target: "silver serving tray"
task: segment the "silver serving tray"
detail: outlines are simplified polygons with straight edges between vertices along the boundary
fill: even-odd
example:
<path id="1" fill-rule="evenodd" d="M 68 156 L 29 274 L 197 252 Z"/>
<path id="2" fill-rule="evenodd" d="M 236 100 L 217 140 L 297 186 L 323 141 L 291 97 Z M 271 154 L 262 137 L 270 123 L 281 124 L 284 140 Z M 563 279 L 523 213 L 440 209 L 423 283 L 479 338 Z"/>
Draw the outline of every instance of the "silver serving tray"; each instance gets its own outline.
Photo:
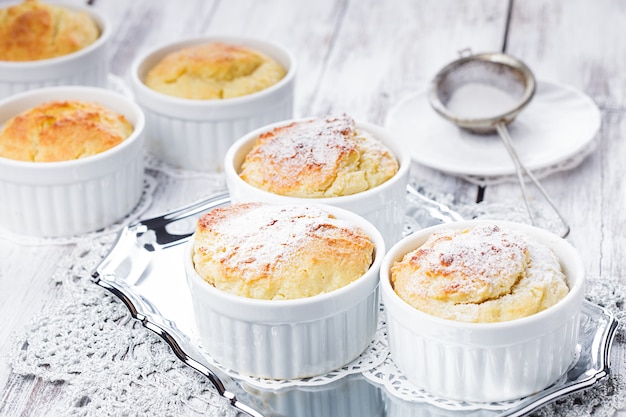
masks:
<path id="1" fill-rule="evenodd" d="M 96 268 L 92 275 L 94 282 L 111 292 L 125 303 L 133 317 L 165 340 L 178 358 L 207 377 L 215 388 L 240 414 L 257 417 L 282 416 L 281 407 L 293 412 L 295 403 L 303 403 L 307 414 L 313 417 L 333 415 L 363 415 L 362 408 L 366 407 L 368 415 L 380 417 L 393 415 L 438 416 L 448 415 L 486 417 L 521 416 L 564 395 L 589 388 L 609 373 L 610 348 L 618 322 L 607 310 L 588 302 L 584 303 L 581 324 L 578 360 L 564 376 L 549 388 L 512 404 L 510 408 L 495 410 L 488 408 L 468 411 L 443 409 L 431 404 L 401 400 L 368 380 L 352 375 L 317 389 L 292 388 L 279 392 L 265 392 L 250 388 L 246 383 L 210 364 L 201 348 L 196 342 L 193 315 L 182 262 L 184 244 L 193 232 L 197 218 L 204 213 L 216 207 L 227 205 L 230 201 L 228 193 L 224 192 L 157 217 L 139 221 L 121 230 L 111 251 Z M 428 220 L 421 219 L 419 225 L 412 227 L 424 227 L 431 224 L 460 220 L 461 216 L 443 205 L 427 198 L 410 185 L 407 192 L 411 203 L 407 215 L 407 232 L 411 227 L 411 214 L 420 211 Z M 366 397 L 372 402 L 365 405 L 324 406 L 315 411 L 315 404 L 346 400 L 353 384 L 367 385 Z M 358 412 L 349 408 L 359 407 Z"/>

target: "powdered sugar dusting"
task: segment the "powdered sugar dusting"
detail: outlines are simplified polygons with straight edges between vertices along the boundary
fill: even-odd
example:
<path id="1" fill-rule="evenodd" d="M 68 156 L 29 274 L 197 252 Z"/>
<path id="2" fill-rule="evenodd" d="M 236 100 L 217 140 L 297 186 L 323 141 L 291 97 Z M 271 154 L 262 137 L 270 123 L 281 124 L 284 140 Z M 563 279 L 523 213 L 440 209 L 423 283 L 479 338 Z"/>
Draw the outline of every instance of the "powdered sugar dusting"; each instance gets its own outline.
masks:
<path id="1" fill-rule="evenodd" d="M 413 254 L 411 262 L 420 267 L 426 276 L 424 280 L 415 280 L 415 292 L 430 298 L 443 299 L 458 302 L 480 302 L 508 293 L 525 271 L 528 254 L 528 249 L 524 237 L 518 234 L 507 232 L 496 226 L 476 226 L 470 230 L 447 230 L 433 234 L 425 244 Z"/>
<path id="2" fill-rule="evenodd" d="M 357 129 L 355 121 L 347 115 L 293 121 L 287 124 L 276 127 L 253 138 L 254 144 L 241 165 L 239 175 L 242 180 L 257 188 L 280 195 L 303 198 L 329 198 L 356 194 L 378 186 L 394 176 L 399 171 L 399 164 L 391 149 L 369 132 Z"/>
<path id="3" fill-rule="evenodd" d="M 553 251 L 546 246 L 535 241 L 529 240 L 528 242 L 529 262 L 527 269 L 527 276 L 536 282 L 548 281 L 557 277 L 565 283 L 567 280 L 561 268 L 559 260 Z"/>
<path id="4" fill-rule="evenodd" d="M 220 220 L 211 224 L 212 231 L 219 236 L 220 251 L 213 253 L 213 257 L 229 269 L 236 268 L 245 280 L 257 278 L 269 272 L 273 265 L 285 258 L 295 251 L 307 245 L 307 241 L 313 240 L 315 231 L 327 225 L 331 225 L 339 227 L 350 227 L 346 221 L 335 218 L 323 210 L 315 207 L 298 205 L 290 206 L 280 206 L 252 203 L 239 206 L 242 210 L 229 211 L 228 215 L 220 216 Z"/>
<path id="5" fill-rule="evenodd" d="M 314 177 L 323 186 L 329 186 L 336 174 L 337 167 L 343 155 L 351 153 L 358 154 L 357 144 L 351 139 L 355 134 L 355 123 L 353 119 L 345 115 L 336 117 L 318 118 L 290 123 L 263 134 L 258 138 L 257 145 L 247 157 L 248 161 L 257 159 L 264 161 L 263 170 L 270 183 L 283 187 L 288 186 L 300 178 L 307 178 Z M 241 168 L 245 172 L 246 167 L 246 160 Z"/>
<path id="6" fill-rule="evenodd" d="M 264 143 L 263 152 L 271 158 L 289 166 L 294 170 L 310 164 L 315 165 L 325 165 L 336 160 L 341 153 L 355 149 L 355 145 L 346 138 L 354 136 L 355 128 L 355 121 L 346 115 L 343 116 L 323 119 L 317 118 L 305 121 L 292 123 L 261 135 L 261 139 Z"/>

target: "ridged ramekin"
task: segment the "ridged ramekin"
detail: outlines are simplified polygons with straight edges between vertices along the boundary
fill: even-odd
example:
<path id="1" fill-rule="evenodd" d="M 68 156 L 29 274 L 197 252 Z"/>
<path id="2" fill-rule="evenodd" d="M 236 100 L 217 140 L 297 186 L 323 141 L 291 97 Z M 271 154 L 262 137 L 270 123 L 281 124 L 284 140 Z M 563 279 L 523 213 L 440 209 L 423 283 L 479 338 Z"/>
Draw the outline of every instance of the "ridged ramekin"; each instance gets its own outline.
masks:
<path id="1" fill-rule="evenodd" d="M 268 416 L 311 417 L 348 417 L 352 416 L 365 417 L 382 417 L 386 416 L 384 399 L 380 388 L 367 380 L 362 375 L 354 374 L 317 386 L 309 386 L 291 387 L 283 389 L 262 389 L 249 387 L 246 383 L 242 382 L 243 388 L 264 403 Z"/>
<path id="2" fill-rule="evenodd" d="M 356 194 L 338 197 L 320 198 L 303 198 L 278 195 L 255 187 L 243 180 L 239 175 L 242 164 L 246 156 L 252 149 L 258 137 L 263 133 L 270 131 L 279 126 L 308 119 L 297 119 L 284 121 L 265 126 L 250 132 L 233 144 L 226 154 L 224 166 L 227 185 L 232 201 L 237 202 L 244 202 L 255 201 L 284 204 L 326 204 L 349 210 L 362 216 L 376 226 L 380 231 L 388 248 L 402 238 L 407 200 L 406 195 L 406 188 L 409 177 L 411 161 L 409 152 L 405 150 L 399 139 L 392 136 L 390 132 L 380 126 L 365 122 L 356 121 L 356 128 L 367 131 L 389 148 L 399 163 L 399 170 L 393 177 L 376 187 Z"/>
<path id="3" fill-rule="evenodd" d="M 100 87 L 106 87 L 109 69 L 108 46 L 113 29 L 110 22 L 103 14 L 92 8 L 62 3 L 50 2 L 52 4 L 69 9 L 88 13 L 100 29 L 100 36 L 94 43 L 76 52 L 63 56 L 41 60 L 24 62 L 0 61 L 0 99 L 22 92 L 40 88 L 67 85 L 80 85 Z M 17 2 L 1 6 L 5 8 L 17 4 Z"/>
<path id="4" fill-rule="evenodd" d="M 223 167 L 223 158 L 228 148 L 237 139 L 249 131 L 267 124 L 292 117 L 296 64 L 291 53 L 275 44 L 258 39 L 228 36 L 209 36 L 205 37 L 182 40 L 152 49 L 137 58 L 132 65 L 131 74 L 131 85 L 137 101 L 144 110 L 147 120 L 147 142 L 148 150 L 163 161 L 174 167 L 199 171 L 221 171 Z M 258 92 L 239 97 L 217 100 L 199 100 L 174 97 L 153 90 L 146 86 L 144 81 L 149 70 L 168 54 L 190 46 L 205 44 L 217 41 L 232 44 L 242 45 L 261 52 L 273 58 L 287 70 L 286 76 L 276 84 Z"/>
<path id="5" fill-rule="evenodd" d="M 528 225 L 503 221 L 475 220 L 440 225 L 424 229 L 406 237 L 389 250 L 382 264 L 380 276 L 381 293 L 386 312 L 387 326 L 391 358 L 410 382 L 428 392 L 445 398 L 475 402 L 494 402 L 518 399 L 540 391 L 556 381 L 572 364 L 576 356 L 581 306 L 584 296 L 584 267 L 577 251 L 566 241 L 553 233 Z M 497 323 L 467 323 L 443 319 L 418 311 L 400 298 L 394 291 L 390 282 L 390 268 L 407 253 L 421 246 L 434 231 L 444 228 L 465 229 L 479 224 L 496 224 L 504 228 L 521 232 L 551 249 L 559 260 L 569 286 L 569 293 L 554 306 L 528 317 Z"/>
<path id="6" fill-rule="evenodd" d="M 301 378 L 324 374 L 342 367 L 360 355 L 372 340 L 376 331 L 379 302 L 378 293 L 378 273 L 385 250 L 384 242 L 379 232 L 371 223 L 351 212 L 330 206 L 322 206 L 326 211 L 359 227 L 370 236 L 375 246 L 374 260 L 368 271 L 355 281 L 334 291 L 306 298 L 287 300 L 262 300 L 236 296 L 217 289 L 203 280 L 196 272 L 193 265 L 193 235 L 185 249 L 184 264 L 191 296 L 198 335 L 205 351 L 222 366 L 246 375 L 272 379 L 288 379 Z"/>
<path id="7" fill-rule="evenodd" d="M 42 237 L 70 236 L 98 230 L 107 226 L 124 217 L 136 206 L 142 193 L 144 172 L 143 149 L 145 120 L 141 108 L 125 97 L 97 87 L 66 86 L 40 89 L 15 95 L 0 102 L 0 125 L 20 113 L 47 101 L 68 99 L 94 102 L 124 115 L 135 129 L 130 137 L 120 144 L 97 155 L 70 161 L 48 162 L 30 162 L 14 160 L 0 157 L 0 193 L 2 200 L 0 207 L 0 226 L 10 231 L 21 234 Z"/>

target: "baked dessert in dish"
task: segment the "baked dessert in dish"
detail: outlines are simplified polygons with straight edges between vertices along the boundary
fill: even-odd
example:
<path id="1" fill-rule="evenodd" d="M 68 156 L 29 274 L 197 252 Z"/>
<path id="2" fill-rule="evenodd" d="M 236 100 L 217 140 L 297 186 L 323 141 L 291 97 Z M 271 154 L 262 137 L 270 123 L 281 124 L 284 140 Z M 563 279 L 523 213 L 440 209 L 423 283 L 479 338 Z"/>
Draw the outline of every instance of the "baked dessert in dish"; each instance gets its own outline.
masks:
<path id="1" fill-rule="evenodd" d="M 236 141 L 226 152 L 224 167 L 228 189 L 233 202 L 262 202 L 280 204 L 325 204 L 352 211 L 374 224 L 382 234 L 388 248 L 402 237 L 405 220 L 407 197 L 407 186 L 411 164 L 410 153 L 404 149 L 403 138 L 396 136 L 381 126 L 353 119 L 346 115 L 313 118 L 291 119 L 267 125 L 249 132 Z"/>
<path id="2" fill-rule="evenodd" d="M 213 210 L 199 219 L 196 229 L 193 258 L 195 269 L 202 278 L 218 289 L 235 295 L 257 299 L 274 300 L 298 299 L 330 292 L 349 284 L 360 277 L 369 269 L 373 259 L 374 243 L 363 230 L 318 208 L 299 205 L 289 206 L 254 203 L 243 203 Z"/>
<path id="3" fill-rule="evenodd" d="M 7 98 L 23 92 L 52 87 L 75 85 L 84 86 L 107 87 L 109 83 L 109 61 L 108 46 L 113 32 L 111 22 L 96 8 L 75 2 L 41 2 L 29 0 L 0 9 L 0 98 Z"/>
<path id="4" fill-rule="evenodd" d="M 584 298 L 585 274 L 580 255 L 566 240 L 544 229 L 520 223 L 491 220 L 470 220 L 438 225 L 419 230 L 401 240 L 388 250 L 380 270 L 381 295 L 385 307 L 387 331 L 391 359 L 412 384 L 440 397 L 470 402 L 495 402 L 519 399 L 537 392 L 551 385 L 566 372 L 576 358 L 582 302 Z"/>
<path id="5" fill-rule="evenodd" d="M 79 86 L 62 86 L 33 90 L 16 94 L 0 102 L 0 126 L 4 126 L 0 138 L 0 193 L 3 197 L 0 206 L 0 227 L 18 234 L 49 238 L 73 236 L 100 230 L 120 221 L 135 208 L 144 192 L 144 136 L 145 118 L 140 108 L 130 99 L 102 88 Z"/>
<path id="6" fill-rule="evenodd" d="M 211 42 L 204 44 L 189 46 L 177 51 L 172 52 L 167 55 L 148 72 L 145 81 L 146 85 L 152 89 L 161 93 L 182 98 L 207 100 L 214 99 L 227 99 L 255 93 L 275 84 L 285 76 L 286 70 L 276 60 L 261 52 L 242 45 L 238 45 L 221 42 Z"/>
<path id="7" fill-rule="evenodd" d="M 124 116 L 96 103 L 76 100 L 54 100 L 39 105 L 8 120 L 0 132 L 0 156 L 21 161 L 44 162 L 66 161 L 95 155 L 116 146 L 131 135 L 133 127 Z"/>
<path id="8" fill-rule="evenodd" d="M 374 188 L 393 177 L 399 169 L 399 164 L 392 152 L 369 132 L 361 128 L 357 128 L 354 120 L 347 115 L 308 119 L 294 122 L 276 127 L 259 135 L 255 144 L 242 163 L 239 175 L 243 180 L 256 187 L 280 195 L 308 198 L 321 198 L 351 195 Z"/>
<path id="9" fill-rule="evenodd" d="M 447 319 L 479 323 L 501 322 L 526 317 L 549 308 L 560 301 L 568 292 L 567 282 L 558 260 L 552 251 L 544 245 L 518 232 L 504 229 L 496 225 L 480 225 L 470 229 L 446 229 L 433 233 L 423 245 L 407 254 L 391 267 L 391 282 L 397 294 L 410 305 L 423 312 Z"/>
<path id="10" fill-rule="evenodd" d="M 379 305 L 378 274 L 386 250 L 382 235 L 370 222 L 350 211 L 327 205 L 304 205 L 231 202 L 231 206 L 213 210 L 199 219 L 196 231 L 186 244 L 183 261 L 199 338 L 205 351 L 220 365 L 244 375 L 276 379 L 304 378 L 324 374 L 342 367 L 359 356 L 372 340 L 377 329 Z"/>
<path id="11" fill-rule="evenodd" d="M 196 38 L 184 39 L 158 46 L 138 56 L 133 63 L 131 71 L 131 85 L 135 98 L 146 114 L 147 122 L 147 150 L 169 166 L 190 170 L 209 172 L 218 172 L 224 170 L 224 156 L 229 147 L 239 138 L 252 130 L 265 125 L 292 117 L 296 67 L 295 59 L 289 51 L 274 43 L 254 38 L 230 36 L 205 36 Z"/>
<path id="12" fill-rule="evenodd" d="M 0 9 L 0 60 L 7 61 L 34 61 L 53 58 L 70 54 L 86 47 L 94 43 L 100 35 L 99 27 L 89 14 L 36 0 L 25 0 L 21 3 L 7 8 Z"/>

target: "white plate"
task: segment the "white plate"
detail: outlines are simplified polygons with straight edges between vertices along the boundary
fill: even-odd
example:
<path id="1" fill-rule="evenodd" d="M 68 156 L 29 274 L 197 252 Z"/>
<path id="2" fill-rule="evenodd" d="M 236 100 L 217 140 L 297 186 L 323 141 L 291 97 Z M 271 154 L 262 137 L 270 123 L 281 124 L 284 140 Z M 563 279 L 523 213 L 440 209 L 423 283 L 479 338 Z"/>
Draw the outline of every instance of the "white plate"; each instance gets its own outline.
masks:
<path id="1" fill-rule="evenodd" d="M 415 161 L 428 167 L 454 175 L 495 176 L 515 174 L 515 167 L 497 134 L 477 135 L 461 129 L 439 116 L 430 106 L 426 89 L 404 99 L 389 111 L 385 124 L 388 129 L 403 138 Z M 572 87 L 546 82 L 538 82 L 535 95 L 529 104 L 509 126 L 509 132 L 515 148 L 522 162 L 531 170 L 551 167 L 572 157 L 584 149 L 592 141 L 600 126 L 600 111 L 594 102 L 586 95 Z"/>

